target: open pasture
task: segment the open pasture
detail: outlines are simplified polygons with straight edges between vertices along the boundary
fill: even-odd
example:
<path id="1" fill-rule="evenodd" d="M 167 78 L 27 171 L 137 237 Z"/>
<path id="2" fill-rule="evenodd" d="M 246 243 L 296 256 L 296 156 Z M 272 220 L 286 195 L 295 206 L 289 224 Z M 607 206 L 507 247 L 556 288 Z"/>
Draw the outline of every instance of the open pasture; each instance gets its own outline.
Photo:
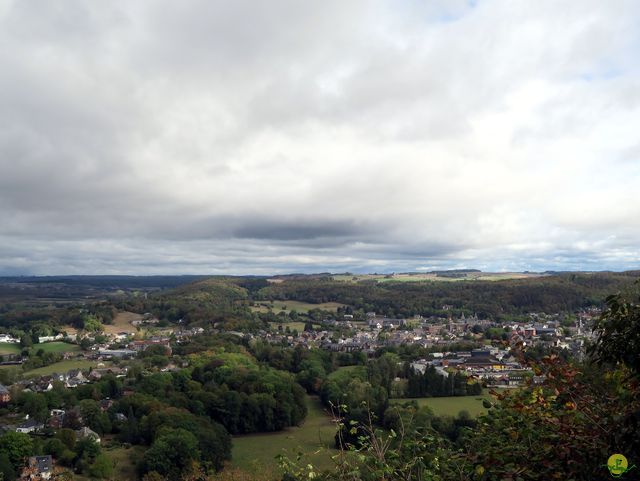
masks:
<path id="1" fill-rule="evenodd" d="M 296 330 L 300 333 L 304 332 L 305 323 L 301 322 L 286 322 L 282 323 L 274 322 L 270 322 L 269 324 L 272 329 L 277 330 L 281 327 L 284 332 L 288 326 L 291 331 Z"/>
<path id="2" fill-rule="evenodd" d="M 19 354 L 21 351 L 20 345 L 15 343 L 0 343 L 0 355 Z"/>
<path id="3" fill-rule="evenodd" d="M 53 373 L 64 373 L 72 369 L 77 369 L 88 370 L 89 368 L 98 367 L 99 361 L 96 361 L 80 359 L 81 360 L 68 360 L 62 361 L 46 366 L 28 371 L 25 373 L 27 377 L 31 377 L 49 375 Z"/>
<path id="4" fill-rule="evenodd" d="M 415 401 L 421 406 L 428 406 L 436 415 L 441 416 L 445 415 L 452 416 L 457 416 L 461 410 L 467 411 L 471 416 L 475 417 L 486 413 L 487 409 L 483 407 L 483 400 L 487 399 L 490 400 L 492 399 L 491 395 L 486 392 L 480 395 L 464 396 L 442 397 L 435 397 L 408 399 L 392 399 L 390 404 L 402 404 L 406 402 Z"/>
<path id="5" fill-rule="evenodd" d="M 265 433 L 237 436 L 233 437 L 233 446 L 231 466 L 249 473 L 262 474 L 266 472 L 278 473 L 277 455 L 284 454 L 294 460 L 299 450 L 304 454 L 303 462 L 309 462 L 322 469 L 329 469 L 334 465 L 331 456 L 337 452 L 333 448 L 336 428 L 317 397 L 307 397 L 308 414 L 302 426 L 289 428 L 283 431 L 275 433 Z"/>
<path id="6" fill-rule="evenodd" d="M 445 275 L 433 273 L 416 273 L 380 274 L 336 275 L 332 277 L 336 281 L 353 283 L 365 281 L 375 281 L 380 283 L 395 282 L 443 282 L 468 281 L 493 281 L 519 279 L 523 279 L 543 276 L 543 274 L 533 273 L 522 273 L 512 272 L 496 273 L 474 272 L 467 272 L 459 275 L 452 273 L 449 275 Z"/>

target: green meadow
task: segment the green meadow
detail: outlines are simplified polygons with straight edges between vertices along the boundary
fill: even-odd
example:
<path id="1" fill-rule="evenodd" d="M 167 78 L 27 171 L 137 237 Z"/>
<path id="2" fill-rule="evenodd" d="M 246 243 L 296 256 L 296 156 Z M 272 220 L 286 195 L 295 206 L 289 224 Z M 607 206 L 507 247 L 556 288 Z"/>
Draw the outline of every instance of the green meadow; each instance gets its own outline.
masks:
<path id="1" fill-rule="evenodd" d="M 0 355 L 17 354 L 21 353 L 21 349 L 19 344 L 9 343 L 0 343 Z"/>
<path id="2" fill-rule="evenodd" d="M 299 322 L 286 322 L 285 323 L 271 322 L 269 324 L 272 329 L 278 330 L 278 327 L 281 326 L 283 331 L 288 327 L 291 331 L 296 330 L 301 334 L 304 330 L 305 326 L 305 322 Z"/>
<path id="3" fill-rule="evenodd" d="M 487 409 L 483 407 L 483 399 L 491 400 L 492 396 L 486 392 L 480 395 L 465 396 L 420 398 L 410 399 L 393 399 L 389 402 L 393 404 L 402 404 L 406 402 L 416 401 L 419 406 L 427 406 L 433 411 L 435 415 L 441 416 L 446 415 L 453 416 L 457 416 L 461 410 L 467 411 L 470 415 L 475 417 L 486 413 Z"/>
<path id="4" fill-rule="evenodd" d="M 275 456 L 283 454 L 294 460 L 299 451 L 304 454 L 303 460 L 323 469 L 329 469 L 334 465 L 331 456 L 337 452 L 333 450 L 335 430 L 335 426 L 317 397 L 307 397 L 308 414 L 303 425 L 286 429 L 280 432 L 235 436 L 233 440 L 232 460 L 231 465 L 249 473 L 263 474 L 267 472 L 278 473 L 278 462 Z"/>
<path id="5" fill-rule="evenodd" d="M 50 342 L 38 344 L 34 344 L 30 349 L 31 351 L 36 352 L 39 350 L 46 352 L 60 353 L 80 351 L 80 346 L 65 342 L 53 341 L 55 342 Z M 15 354 L 19 354 L 22 350 L 19 344 L 5 343 L 0 343 L 0 355 Z"/>
<path id="6" fill-rule="evenodd" d="M 53 373 L 65 373 L 72 369 L 78 369 L 87 370 L 98 365 L 98 361 L 84 360 L 65 360 L 50 365 L 35 369 L 26 372 L 27 377 L 49 375 Z"/>

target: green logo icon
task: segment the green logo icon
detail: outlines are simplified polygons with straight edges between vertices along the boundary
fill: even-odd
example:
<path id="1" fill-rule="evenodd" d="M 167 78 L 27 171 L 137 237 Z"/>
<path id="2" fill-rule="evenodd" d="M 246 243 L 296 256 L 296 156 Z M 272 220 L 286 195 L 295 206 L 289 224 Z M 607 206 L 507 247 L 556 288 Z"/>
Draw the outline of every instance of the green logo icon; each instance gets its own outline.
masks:
<path id="1" fill-rule="evenodd" d="M 635 467 L 635 464 L 629 467 L 627 458 L 621 454 L 614 454 L 609 457 L 607 464 L 607 467 L 612 477 L 618 478 Z"/>

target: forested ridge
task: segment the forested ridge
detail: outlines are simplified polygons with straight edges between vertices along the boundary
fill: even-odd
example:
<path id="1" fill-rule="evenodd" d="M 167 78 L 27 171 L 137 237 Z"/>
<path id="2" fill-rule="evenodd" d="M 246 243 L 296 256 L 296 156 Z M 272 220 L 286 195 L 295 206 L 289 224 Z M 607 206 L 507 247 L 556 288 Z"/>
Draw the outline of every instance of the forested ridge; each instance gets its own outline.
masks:
<path id="1" fill-rule="evenodd" d="M 536 278 L 498 281 L 470 281 L 442 282 L 436 281 L 414 282 L 390 282 L 380 283 L 365 281 L 354 283 L 336 282 L 327 277 L 310 279 L 297 278 L 265 287 L 256 293 L 257 299 L 289 299 L 317 303 L 333 301 L 340 302 L 365 311 L 373 311 L 391 316 L 407 317 L 415 315 L 429 316 L 440 313 L 443 305 L 450 305 L 458 309 L 484 317 L 497 318 L 506 314 L 536 312 L 552 313 L 573 311 L 579 308 L 593 305 L 600 306 L 608 294 L 628 287 L 637 277 L 638 272 L 604 273 L 566 273 Z"/>
<path id="2" fill-rule="evenodd" d="M 330 275 L 298 275 L 279 278 L 279 282 L 269 282 L 265 277 L 215 277 L 198 281 L 142 298 L 128 299 L 121 307 L 140 312 L 151 311 L 159 317 L 171 321 L 183 319 L 187 322 L 202 320 L 223 320 L 237 324 L 252 317 L 248 306 L 255 302 L 269 302 L 275 300 L 292 300 L 316 304 L 336 302 L 348 305 L 352 310 L 371 311 L 391 317 L 401 317 L 443 315 L 443 306 L 450 306 L 457 314 L 464 313 L 497 320 L 514 315 L 541 312 L 547 313 L 570 312 L 589 306 L 602 306 L 607 295 L 628 288 L 637 277 L 638 272 L 609 272 L 587 273 L 562 273 L 533 278 L 495 281 L 469 280 L 453 281 L 387 282 L 363 281 L 351 283 L 333 280 Z"/>
<path id="3" fill-rule="evenodd" d="M 606 295 L 626 289 L 640 273 L 631 272 L 561 273 L 535 278 L 494 281 L 447 281 L 387 282 L 363 281 L 351 283 L 335 281 L 330 275 L 297 275 L 284 278 L 275 283 L 264 277 L 244 277 L 216 276 L 191 282 L 189 277 L 154 278 L 146 284 L 162 285 L 167 288 L 141 295 L 110 296 L 107 306 L 104 299 L 88 299 L 83 302 L 85 311 L 96 313 L 109 324 L 109 306 L 136 312 L 150 312 L 159 318 L 171 322 L 183 321 L 189 323 L 224 321 L 228 327 L 242 327 L 255 318 L 249 308 L 252 303 L 276 300 L 293 300 L 311 303 L 338 302 L 362 312 L 372 311 L 391 317 L 401 317 L 443 315 L 443 306 L 451 306 L 455 313 L 476 314 L 481 317 L 499 320 L 504 317 L 533 312 L 557 313 L 570 312 L 589 306 L 602 306 Z M 79 323 L 77 305 L 58 304 L 54 302 L 33 304 L 17 298 L 15 283 L 5 289 L 5 296 L 0 296 L 0 325 L 7 327 L 28 326 L 32 323 L 47 323 L 50 327 Z M 111 278 L 101 281 L 90 278 L 91 286 L 82 288 L 77 277 L 67 291 L 59 286 L 53 289 L 80 295 L 92 286 L 126 281 L 128 287 L 145 284 L 141 278 Z M 44 295 L 48 288 L 43 284 L 35 284 L 38 295 Z"/>

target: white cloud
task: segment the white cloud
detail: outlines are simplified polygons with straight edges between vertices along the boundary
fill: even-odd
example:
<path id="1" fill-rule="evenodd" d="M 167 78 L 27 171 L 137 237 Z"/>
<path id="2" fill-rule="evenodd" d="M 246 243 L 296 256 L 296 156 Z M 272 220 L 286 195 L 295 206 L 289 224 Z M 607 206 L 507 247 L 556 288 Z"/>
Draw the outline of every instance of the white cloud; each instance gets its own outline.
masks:
<path id="1" fill-rule="evenodd" d="M 636 126 L 640 124 L 640 71 L 636 53 L 640 44 L 640 6 L 634 1 L 536 2 L 326 2 L 304 5 L 294 0 L 264 3 L 197 1 L 179 2 L 3 2 L 0 8 L 0 104 L 0 220 L 0 271 L 46 273 L 83 272 L 260 272 L 296 270 L 412 270 L 427 267 L 481 266 L 488 269 L 637 268 L 640 257 L 640 209 L 636 192 L 640 186 L 640 160 Z"/>

